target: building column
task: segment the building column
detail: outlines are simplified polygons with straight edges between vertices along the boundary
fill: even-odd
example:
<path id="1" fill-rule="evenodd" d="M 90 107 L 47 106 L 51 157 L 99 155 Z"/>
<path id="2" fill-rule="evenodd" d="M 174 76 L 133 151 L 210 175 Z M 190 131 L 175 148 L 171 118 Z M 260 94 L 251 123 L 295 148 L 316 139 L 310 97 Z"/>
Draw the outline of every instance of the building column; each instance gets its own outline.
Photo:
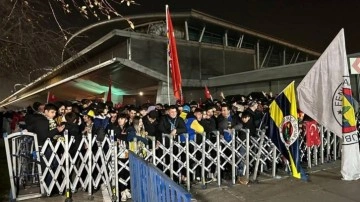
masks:
<path id="1" fill-rule="evenodd" d="M 158 88 L 156 98 L 156 103 L 169 104 L 168 98 L 170 96 L 170 104 L 174 104 L 176 103 L 176 99 L 174 97 L 173 91 L 171 83 L 170 82 L 169 91 L 169 96 L 168 95 L 168 87 L 167 82 L 160 81 L 158 85 Z"/>

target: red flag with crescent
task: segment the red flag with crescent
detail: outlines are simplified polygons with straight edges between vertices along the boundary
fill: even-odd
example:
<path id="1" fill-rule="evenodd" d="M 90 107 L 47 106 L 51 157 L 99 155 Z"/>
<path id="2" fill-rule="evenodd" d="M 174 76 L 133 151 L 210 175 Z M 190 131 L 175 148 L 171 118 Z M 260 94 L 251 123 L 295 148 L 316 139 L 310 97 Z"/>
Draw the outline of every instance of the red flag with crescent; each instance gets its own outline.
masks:
<path id="1" fill-rule="evenodd" d="M 314 120 L 310 121 L 304 121 L 305 127 L 306 143 L 307 147 L 318 146 L 321 144 L 320 135 L 320 133 L 317 122 Z"/>

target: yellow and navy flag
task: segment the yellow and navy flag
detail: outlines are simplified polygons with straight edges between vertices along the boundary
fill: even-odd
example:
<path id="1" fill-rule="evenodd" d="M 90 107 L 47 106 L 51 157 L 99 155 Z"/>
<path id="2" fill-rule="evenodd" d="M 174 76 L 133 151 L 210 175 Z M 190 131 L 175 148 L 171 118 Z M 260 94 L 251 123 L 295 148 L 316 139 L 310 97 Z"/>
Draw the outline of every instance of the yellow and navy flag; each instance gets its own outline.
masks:
<path id="1" fill-rule="evenodd" d="M 294 80 L 273 100 L 269 107 L 268 132 L 269 137 L 277 147 L 283 155 L 287 158 L 290 163 L 291 171 L 293 177 L 300 179 L 307 180 L 307 176 L 302 168 L 300 163 L 299 146 L 299 142 L 298 138 L 299 134 L 297 110 L 296 100 L 295 93 Z"/>

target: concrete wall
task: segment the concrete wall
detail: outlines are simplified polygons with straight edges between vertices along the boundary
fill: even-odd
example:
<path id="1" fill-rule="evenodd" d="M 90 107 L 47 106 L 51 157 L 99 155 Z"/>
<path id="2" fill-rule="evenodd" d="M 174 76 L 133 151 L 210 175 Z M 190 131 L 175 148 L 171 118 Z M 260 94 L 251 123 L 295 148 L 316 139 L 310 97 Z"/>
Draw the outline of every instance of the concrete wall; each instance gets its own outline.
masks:
<path id="1" fill-rule="evenodd" d="M 185 42 L 177 44 L 178 55 L 182 76 L 185 79 L 207 79 L 208 77 L 241 72 L 252 70 L 254 67 L 254 54 L 250 52 L 241 51 L 241 49 L 227 48 L 222 49 L 218 47 L 214 47 L 204 46 L 200 43 L 183 43 Z M 161 41 L 142 39 L 133 39 L 131 41 L 132 60 L 140 64 L 155 70 L 163 74 L 167 75 L 167 64 L 166 41 Z"/>

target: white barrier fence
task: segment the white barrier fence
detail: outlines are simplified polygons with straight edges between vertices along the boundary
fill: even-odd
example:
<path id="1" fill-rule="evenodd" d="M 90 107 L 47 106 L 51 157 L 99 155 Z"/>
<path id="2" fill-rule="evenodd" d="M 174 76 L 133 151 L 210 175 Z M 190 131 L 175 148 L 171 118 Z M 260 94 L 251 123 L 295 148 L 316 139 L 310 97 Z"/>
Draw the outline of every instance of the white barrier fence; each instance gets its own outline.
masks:
<path id="1" fill-rule="evenodd" d="M 26 132 L 19 132 L 8 135 L 4 134 L 6 152 L 11 185 L 11 200 L 21 200 L 35 197 L 48 196 L 55 192 L 66 193 L 66 198 L 71 198 L 71 194 L 80 189 L 87 191 L 90 200 L 93 196 L 93 191 L 99 189 L 101 184 L 105 185 L 113 201 L 119 200 L 119 185 L 127 186 L 130 182 L 129 163 L 127 156 L 127 146 L 114 139 L 112 130 L 102 142 L 96 141 L 96 136 L 88 135 L 83 137 L 78 144 L 73 136 L 69 138 L 66 131 L 63 141 L 47 139 L 43 146 L 38 146 L 36 134 Z M 206 174 L 217 172 L 217 184 L 221 186 L 222 180 L 221 172 L 226 171 L 231 173 L 231 183 L 235 184 L 235 179 L 240 163 L 244 168 L 245 178 L 250 179 L 249 168 L 253 168 L 253 180 L 256 176 L 259 167 L 261 173 L 271 162 L 272 177 L 276 176 L 276 166 L 281 160 L 281 154 L 264 132 L 259 130 L 258 137 L 249 137 L 249 130 L 243 130 L 247 137 L 242 141 L 233 129 L 231 141 L 226 141 L 217 130 L 211 133 L 211 138 L 206 138 L 206 134 L 198 134 L 195 140 L 189 141 L 188 134 L 184 134 L 186 141 L 182 142 L 170 135 L 163 134 L 161 144 L 156 144 L 155 137 L 148 137 L 151 143 L 145 147 L 136 143 L 132 149 L 140 156 L 158 167 L 172 179 L 181 182 L 182 175 L 188 179 L 186 185 L 187 189 L 190 190 L 190 178 L 200 177 L 202 187 L 206 189 Z M 307 162 L 309 168 L 328 161 L 335 160 L 340 156 L 340 143 L 339 138 L 322 128 L 321 133 L 321 140 L 322 144 L 318 147 L 306 147 L 304 136 L 300 136 L 300 155 L 303 163 Z M 25 196 L 18 195 L 20 189 L 26 185 L 39 186 L 39 193 Z"/>

